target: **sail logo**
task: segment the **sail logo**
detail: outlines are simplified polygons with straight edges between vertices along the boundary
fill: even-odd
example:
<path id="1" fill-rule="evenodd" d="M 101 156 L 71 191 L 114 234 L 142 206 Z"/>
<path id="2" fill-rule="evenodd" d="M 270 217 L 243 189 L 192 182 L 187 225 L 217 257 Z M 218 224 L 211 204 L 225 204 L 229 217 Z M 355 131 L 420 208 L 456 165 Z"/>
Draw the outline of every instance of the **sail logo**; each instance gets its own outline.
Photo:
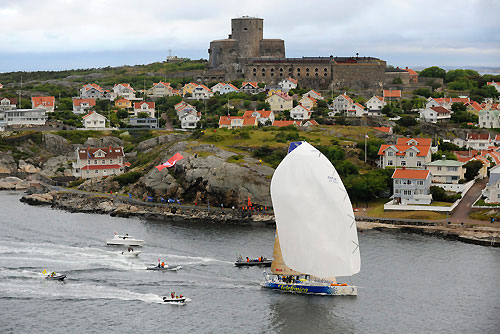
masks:
<path id="1" fill-rule="evenodd" d="M 327 177 L 329 182 L 336 183 L 336 184 L 338 183 L 338 179 L 335 177 L 333 176 L 329 176 Z"/>

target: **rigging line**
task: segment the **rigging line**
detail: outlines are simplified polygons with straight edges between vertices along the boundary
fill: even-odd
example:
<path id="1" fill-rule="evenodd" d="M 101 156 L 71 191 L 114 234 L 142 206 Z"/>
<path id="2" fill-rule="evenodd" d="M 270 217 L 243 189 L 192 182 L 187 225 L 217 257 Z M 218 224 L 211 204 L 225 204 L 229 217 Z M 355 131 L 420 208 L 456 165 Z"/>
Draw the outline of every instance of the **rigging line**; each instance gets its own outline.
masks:
<path id="1" fill-rule="evenodd" d="M 356 246 L 356 248 L 352 251 L 352 255 L 359 247 L 359 244 L 353 241 L 352 241 Z"/>

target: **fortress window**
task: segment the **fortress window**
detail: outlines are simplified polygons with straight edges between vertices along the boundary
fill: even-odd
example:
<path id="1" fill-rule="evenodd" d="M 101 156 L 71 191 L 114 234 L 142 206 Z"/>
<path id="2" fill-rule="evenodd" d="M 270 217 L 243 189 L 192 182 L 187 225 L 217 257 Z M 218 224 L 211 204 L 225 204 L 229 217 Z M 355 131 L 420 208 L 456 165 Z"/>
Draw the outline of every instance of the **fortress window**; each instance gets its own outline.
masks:
<path id="1" fill-rule="evenodd" d="M 242 30 L 246 31 L 249 29 L 245 28 Z"/>
<path id="2" fill-rule="evenodd" d="M 315 68 L 315 72 L 318 72 L 320 70 L 317 68 Z"/>
<path id="3" fill-rule="evenodd" d="M 309 68 L 306 68 L 306 72 L 309 72 Z"/>
<path id="4" fill-rule="evenodd" d="M 253 68 L 253 72 L 256 72 L 258 70 L 255 68 Z"/>
<path id="5" fill-rule="evenodd" d="M 282 72 L 283 72 L 283 68 L 280 68 L 279 71 Z"/>

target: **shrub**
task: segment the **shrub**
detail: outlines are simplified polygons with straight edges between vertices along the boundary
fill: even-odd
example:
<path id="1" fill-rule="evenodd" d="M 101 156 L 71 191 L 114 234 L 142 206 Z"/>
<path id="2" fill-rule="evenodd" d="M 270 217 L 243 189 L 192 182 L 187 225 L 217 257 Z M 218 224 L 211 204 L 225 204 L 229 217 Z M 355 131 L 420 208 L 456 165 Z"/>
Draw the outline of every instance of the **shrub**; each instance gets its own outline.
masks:
<path id="1" fill-rule="evenodd" d="M 452 203 L 461 198 L 461 194 L 457 193 L 449 195 L 443 188 L 436 186 L 430 186 L 430 191 L 432 195 L 434 201 L 448 202 Z"/>
<path id="2" fill-rule="evenodd" d="M 137 182 L 142 175 L 144 175 L 140 172 L 136 171 L 132 172 L 125 173 L 121 175 L 115 176 L 113 180 L 118 182 L 119 183 L 121 187 L 125 186 L 129 184 Z"/>

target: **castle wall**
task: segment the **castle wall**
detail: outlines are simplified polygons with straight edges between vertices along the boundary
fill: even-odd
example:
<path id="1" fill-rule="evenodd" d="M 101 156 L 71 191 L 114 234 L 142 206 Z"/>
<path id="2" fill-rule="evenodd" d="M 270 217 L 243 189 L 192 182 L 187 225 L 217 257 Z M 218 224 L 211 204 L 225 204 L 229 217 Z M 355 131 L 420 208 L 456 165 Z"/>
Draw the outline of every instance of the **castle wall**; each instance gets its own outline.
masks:
<path id="1" fill-rule="evenodd" d="M 231 33 L 231 39 L 238 41 L 238 56 L 241 58 L 250 58 L 259 56 L 260 43 L 263 39 L 263 19 L 257 18 L 244 17 L 240 18 L 231 19 L 231 24 L 232 28 Z"/>
<path id="2" fill-rule="evenodd" d="M 373 89 L 383 89 L 383 85 L 385 76 L 385 72 L 386 62 L 381 60 L 374 61 L 368 61 L 366 62 L 362 61 L 355 63 L 337 63 L 333 65 L 333 83 L 334 88 L 348 87 L 352 89 L 360 89 L 364 90 Z"/>
<path id="3" fill-rule="evenodd" d="M 260 41 L 259 46 L 259 57 L 285 58 L 285 49 L 284 40 L 278 39 L 265 39 Z"/>

